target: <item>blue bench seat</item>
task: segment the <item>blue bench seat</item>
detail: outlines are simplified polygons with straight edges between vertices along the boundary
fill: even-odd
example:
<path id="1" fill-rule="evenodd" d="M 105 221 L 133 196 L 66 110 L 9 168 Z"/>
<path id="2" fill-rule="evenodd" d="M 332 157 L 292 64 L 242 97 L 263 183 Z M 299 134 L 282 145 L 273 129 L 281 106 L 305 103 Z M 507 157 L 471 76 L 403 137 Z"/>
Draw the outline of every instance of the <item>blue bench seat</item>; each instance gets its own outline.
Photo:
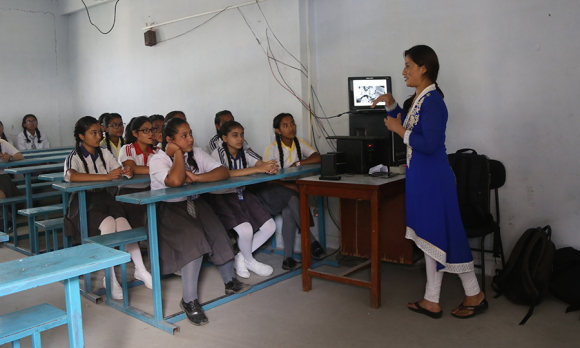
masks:
<path id="1" fill-rule="evenodd" d="M 147 240 L 147 233 L 144 227 L 129 230 L 112 233 L 103 235 L 95 236 L 84 239 L 83 243 L 94 243 L 113 248 L 114 247 L 119 247 L 124 245 L 141 241 Z"/>
<path id="2" fill-rule="evenodd" d="M 35 183 L 31 184 L 31 188 L 34 189 L 43 188 L 47 188 L 45 187 L 51 188 L 52 186 L 52 182 L 37 182 L 39 183 Z M 26 185 L 22 184 L 23 185 L 17 185 L 17 188 L 20 190 L 26 190 Z"/>
<path id="3" fill-rule="evenodd" d="M 32 336 L 32 343 L 33 347 L 41 348 L 40 332 L 62 325 L 67 324 L 67 313 L 46 303 L 0 316 L 0 345 L 11 342 L 13 347 L 20 347 L 20 339 L 28 336 Z"/>
<path id="4" fill-rule="evenodd" d="M 66 248 L 72 246 L 71 238 L 66 236 L 64 233 L 64 218 L 59 218 L 36 221 L 35 222 L 36 227 L 41 229 L 45 231 L 46 251 L 51 251 L 51 245 L 50 247 L 51 239 L 51 234 L 52 236 L 53 249 L 54 251 L 58 250 L 58 235 L 57 231 L 59 230 L 63 231 L 63 247 Z"/>
<path id="5" fill-rule="evenodd" d="M 2 232 L 0 232 L 0 242 L 3 242 L 8 241 L 9 237 L 8 235 Z"/>

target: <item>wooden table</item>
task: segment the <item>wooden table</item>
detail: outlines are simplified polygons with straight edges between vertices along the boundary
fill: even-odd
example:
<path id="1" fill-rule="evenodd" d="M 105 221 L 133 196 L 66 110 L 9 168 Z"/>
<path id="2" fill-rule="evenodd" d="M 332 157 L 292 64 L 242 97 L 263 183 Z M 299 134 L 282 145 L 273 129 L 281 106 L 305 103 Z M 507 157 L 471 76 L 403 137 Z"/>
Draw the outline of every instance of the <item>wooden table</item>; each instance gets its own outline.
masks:
<path id="1" fill-rule="evenodd" d="M 39 164 L 61 162 L 59 163 L 63 163 L 68 156 L 70 154 L 69 153 L 63 154 L 46 156 L 30 158 L 25 158 L 21 160 L 5 162 L 0 160 L 0 168 L 17 167 L 29 166 Z"/>
<path id="2" fill-rule="evenodd" d="M 82 322 L 82 312 L 80 299 L 79 276 L 88 273 L 125 263 L 130 261 L 130 254 L 95 244 L 87 244 L 66 249 L 13 261 L 2 263 L 0 269 L 0 296 L 5 296 L 18 292 L 60 281 L 64 281 L 70 347 L 84 347 L 84 342 Z"/>
<path id="3" fill-rule="evenodd" d="M 344 175 L 340 181 L 333 181 L 319 180 L 318 175 L 297 180 L 300 188 L 301 220 L 301 231 L 309 231 L 309 195 L 323 196 L 370 201 L 370 260 L 339 275 L 335 275 L 317 271 L 311 270 L 310 245 L 310 235 L 306 233 L 301 233 L 302 253 L 303 257 L 302 266 L 303 291 L 310 291 L 312 287 L 312 277 L 317 277 L 369 288 L 371 289 L 371 307 L 378 308 L 381 304 L 381 269 L 379 248 L 381 237 L 394 232 L 400 234 L 404 239 L 404 231 L 380 231 L 380 219 L 398 221 L 400 226 L 400 221 L 405 222 L 404 205 L 404 199 L 400 200 L 400 195 L 405 189 L 405 176 L 402 175 L 387 179 L 360 175 L 349 177 Z M 371 281 L 358 280 L 346 276 L 368 266 L 370 264 L 371 270 Z M 380 211 L 381 206 L 393 199 L 398 200 L 403 207 L 402 211 L 392 213 L 387 209 Z M 390 226 L 389 222 L 383 226 Z M 347 231 L 341 231 L 341 235 Z"/>
<path id="4" fill-rule="evenodd" d="M 32 149 L 19 151 L 24 155 L 34 153 L 38 153 L 56 151 L 64 151 L 66 150 L 70 152 L 71 151 L 76 147 L 73 146 L 64 146 L 60 147 L 53 148 L 39 149 Z"/>

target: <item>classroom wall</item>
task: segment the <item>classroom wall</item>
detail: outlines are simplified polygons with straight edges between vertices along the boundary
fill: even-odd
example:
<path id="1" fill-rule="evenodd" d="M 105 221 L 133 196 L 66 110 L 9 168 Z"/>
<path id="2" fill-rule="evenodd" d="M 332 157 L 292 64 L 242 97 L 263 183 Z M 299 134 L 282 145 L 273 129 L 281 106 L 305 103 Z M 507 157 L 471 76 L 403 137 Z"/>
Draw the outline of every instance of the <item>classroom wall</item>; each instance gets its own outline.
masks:
<path id="1" fill-rule="evenodd" d="M 501 225 L 505 249 L 508 253 L 526 228 L 550 224 L 553 229 L 553 239 L 557 247 L 570 246 L 580 248 L 579 228 L 580 190 L 579 180 L 580 163 L 577 159 L 580 99 L 578 93 L 580 30 L 580 2 L 571 0 L 545 1 L 538 0 L 490 1 L 468 2 L 456 0 L 427 1 L 339 0 L 316 0 L 311 2 L 313 17 L 316 73 L 315 86 L 328 115 L 334 115 L 348 110 L 347 81 L 348 76 L 389 75 L 393 76 L 393 94 L 401 104 L 413 91 L 405 86 L 401 74 L 403 67 L 403 51 L 417 44 L 429 44 L 438 54 L 441 66 L 438 83 L 444 92 L 449 114 L 446 145 L 449 153 L 468 146 L 504 163 L 507 170 L 507 183 L 500 191 Z M 337 133 L 348 134 L 348 120 L 346 116 L 331 121 Z"/>
<path id="2" fill-rule="evenodd" d="M 0 59 L 0 90 L 2 109 L 0 115 L 7 137 L 16 144 L 16 135 L 22 131 L 21 123 L 24 115 L 30 113 L 35 114 L 39 120 L 39 128 L 43 134 L 47 135 L 53 147 L 62 145 L 60 127 L 63 117 L 62 113 L 68 106 L 65 88 L 60 81 L 66 81 L 66 54 L 62 55 L 59 53 L 66 50 L 66 22 L 55 13 L 56 1 L 21 0 L 1 0 L 0 5 Z"/>

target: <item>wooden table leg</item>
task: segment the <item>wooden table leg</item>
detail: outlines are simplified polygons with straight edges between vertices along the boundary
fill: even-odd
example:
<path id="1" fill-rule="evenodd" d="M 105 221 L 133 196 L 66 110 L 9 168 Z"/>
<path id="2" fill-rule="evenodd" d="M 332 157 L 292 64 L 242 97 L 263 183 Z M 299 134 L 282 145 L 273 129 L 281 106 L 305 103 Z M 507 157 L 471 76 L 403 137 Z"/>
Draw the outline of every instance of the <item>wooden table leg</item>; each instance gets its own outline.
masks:
<path id="1" fill-rule="evenodd" d="M 300 204 L 301 226 L 301 238 L 302 260 L 302 273 L 303 291 L 310 291 L 312 288 L 312 281 L 308 271 L 311 267 L 310 237 L 310 231 L 309 196 L 305 192 L 305 186 L 300 184 Z"/>
<path id="2" fill-rule="evenodd" d="M 371 200 L 371 308 L 379 308 L 381 304 L 381 264 L 379 252 L 380 238 L 378 208 L 378 191 L 374 191 Z"/>

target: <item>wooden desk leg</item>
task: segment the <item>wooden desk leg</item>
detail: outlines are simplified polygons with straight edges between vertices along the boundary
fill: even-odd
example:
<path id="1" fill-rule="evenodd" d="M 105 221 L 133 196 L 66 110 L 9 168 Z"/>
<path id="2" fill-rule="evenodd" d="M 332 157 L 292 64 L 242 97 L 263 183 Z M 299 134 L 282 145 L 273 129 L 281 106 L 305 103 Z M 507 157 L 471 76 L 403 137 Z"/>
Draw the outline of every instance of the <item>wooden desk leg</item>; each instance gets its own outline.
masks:
<path id="1" fill-rule="evenodd" d="M 84 347 L 84 340 L 82 322 L 82 314 L 80 298 L 79 278 L 77 277 L 64 280 L 66 301 L 69 338 L 69 343 L 71 348 L 80 348 Z"/>
<path id="2" fill-rule="evenodd" d="M 301 226 L 301 238 L 302 260 L 302 273 L 303 291 L 310 291 L 312 288 L 312 281 L 308 271 L 311 267 L 310 237 L 309 204 L 309 196 L 305 192 L 305 185 L 299 185 L 300 197 L 300 204 Z"/>
<path id="3" fill-rule="evenodd" d="M 379 252 L 380 241 L 378 208 L 378 191 L 374 191 L 371 201 L 371 274 L 371 308 L 379 308 L 381 304 L 381 264 Z"/>

